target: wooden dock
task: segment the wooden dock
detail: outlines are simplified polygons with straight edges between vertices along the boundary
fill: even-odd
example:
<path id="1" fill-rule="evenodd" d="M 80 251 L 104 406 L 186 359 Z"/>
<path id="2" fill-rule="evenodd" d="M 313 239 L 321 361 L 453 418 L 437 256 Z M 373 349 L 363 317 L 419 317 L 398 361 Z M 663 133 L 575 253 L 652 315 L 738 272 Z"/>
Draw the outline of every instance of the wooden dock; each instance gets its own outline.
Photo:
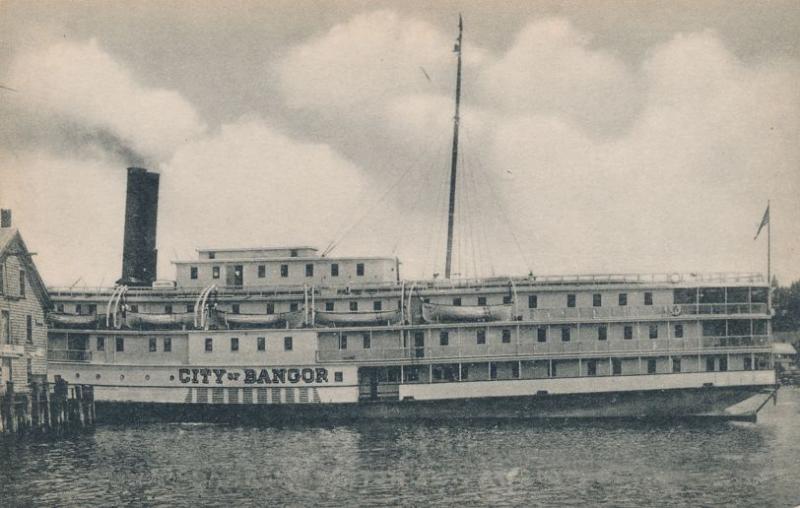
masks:
<path id="1" fill-rule="evenodd" d="M 0 394 L 0 434 L 22 434 L 30 432 L 43 432 L 85 428 L 93 425 L 95 421 L 95 409 L 93 387 L 88 385 L 70 385 L 62 379 L 54 383 L 32 383 L 29 390 L 25 392 L 16 392 L 13 383 L 8 382 L 4 393 Z"/>

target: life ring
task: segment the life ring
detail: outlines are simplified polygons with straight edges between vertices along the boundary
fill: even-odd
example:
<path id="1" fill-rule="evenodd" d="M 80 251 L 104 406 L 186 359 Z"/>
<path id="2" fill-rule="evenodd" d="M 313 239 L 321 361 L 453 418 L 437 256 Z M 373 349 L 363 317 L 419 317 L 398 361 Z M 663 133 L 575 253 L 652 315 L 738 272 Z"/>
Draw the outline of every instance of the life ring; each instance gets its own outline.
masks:
<path id="1" fill-rule="evenodd" d="M 676 284 L 680 282 L 682 278 L 680 274 L 676 272 L 669 275 L 669 281 L 674 284 Z"/>
<path id="2" fill-rule="evenodd" d="M 681 314 L 682 310 L 681 306 L 677 304 L 674 304 L 670 310 L 671 315 L 674 316 L 678 316 Z"/>

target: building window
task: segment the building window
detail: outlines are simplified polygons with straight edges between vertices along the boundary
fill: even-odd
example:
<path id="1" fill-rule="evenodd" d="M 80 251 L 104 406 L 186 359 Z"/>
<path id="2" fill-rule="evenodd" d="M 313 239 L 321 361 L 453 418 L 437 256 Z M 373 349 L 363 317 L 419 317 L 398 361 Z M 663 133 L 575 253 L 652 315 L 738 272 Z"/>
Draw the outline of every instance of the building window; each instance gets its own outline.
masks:
<path id="1" fill-rule="evenodd" d="M 235 314 L 239 314 L 240 312 L 240 304 L 236 303 L 232 304 L 232 313 Z"/>
<path id="2" fill-rule="evenodd" d="M 374 301 L 373 304 L 373 310 L 376 311 L 381 311 L 382 309 L 382 302 L 380 301 Z"/>
<path id="3" fill-rule="evenodd" d="M 538 308 L 538 299 L 537 295 L 529 295 L 528 298 L 528 308 L 529 308 L 533 309 Z"/>
<path id="4" fill-rule="evenodd" d="M 612 358 L 612 375 L 621 375 L 622 373 L 622 363 L 621 359 L 614 358 L 613 360 Z"/>
<path id="5" fill-rule="evenodd" d="M 727 357 L 723 357 L 725 356 L 719 358 L 719 371 L 723 372 L 728 370 L 727 367 Z"/>
<path id="6" fill-rule="evenodd" d="M 99 337 L 96 337 L 96 350 L 99 351 L 105 351 L 105 337 L 101 336 L 97 336 Z"/>
<path id="7" fill-rule="evenodd" d="M 648 359 L 647 364 L 647 373 L 650 374 L 655 374 L 656 372 L 656 359 Z"/>
<path id="8" fill-rule="evenodd" d="M 230 347 L 232 352 L 240 351 L 239 350 L 239 338 L 231 338 L 230 343 Z"/>
<path id="9" fill-rule="evenodd" d="M 602 305 L 602 295 L 600 294 L 593 294 L 593 307 L 601 307 Z"/>
<path id="10" fill-rule="evenodd" d="M 624 328 L 624 339 L 627 340 L 632 340 L 633 338 L 633 327 L 627 324 Z"/>
<path id="11" fill-rule="evenodd" d="M 163 351 L 166 352 L 171 352 L 172 350 L 172 344 L 171 337 L 164 337 L 163 340 Z"/>
<path id="12" fill-rule="evenodd" d="M 194 266 L 190 267 L 190 278 L 193 279 L 197 279 L 198 277 L 198 267 Z"/>
<path id="13" fill-rule="evenodd" d="M 343 334 L 339 336 L 339 349 L 342 350 L 346 350 L 347 348 L 347 339 L 348 339 L 347 335 Z"/>
<path id="14" fill-rule="evenodd" d="M 597 361 L 595 360 L 589 360 L 587 363 L 587 375 L 590 376 L 596 376 L 597 374 Z"/>
<path id="15" fill-rule="evenodd" d="M 284 337 L 284 350 L 287 351 L 292 351 L 293 349 L 293 340 L 291 336 L 287 336 L 289 337 Z"/>
<path id="16" fill-rule="evenodd" d="M 627 304 L 627 293 L 620 293 L 618 296 L 618 305 L 621 306 L 626 306 Z"/>
<path id="17" fill-rule="evenodd" d="M 649 325 L 649 338 L 652 339 L 657 339 L 658 337 L 658 327 L 656 324 L 653 324 Z"/>
<path id="18" fill-rule="evenodd" d="M 562 342 L 569 342 L 570 340 L 570 328 L 568 327 L 563 327 L 561 330 L 561 338 Z"/>
<path id="19" fill-rule="evenodd" d="M 599 326 L 598 329 L 598 340 L 603 341 L 607 340 L 607 326 Z"/>
<path id="20" fill-rule="evenodd" d="M 478 345 L 482 345 L 486 343 L 486 331 L 484 330 L 477 330 L 476 333 L 476 342 Z"/>
<path id="21" fill-rule="evenodd" d="M 453 298 L 452 302 L 454 306 L 461 306 L 462 304 L 462 299 L 459 297 L 455 297 L 457 298 Z"/>
<path id="22" fill-rule="evenodd" d="M 124 352 L 124 337 L 116 337 L 115 340 L 115 348 L 116 352 Z"/>
<path id="23" fill-rule="evenodd" d="M 684 334 L 684 326 L 681 324 L 676 324 L 674 328 L 674 337 L 677 338 L 683 338 Z"/>
<path id="24" fill-rule="evenodd" d="M 26 319 L 26 341 L 29 343 L 33 343 L 33 325 L 32 316 L 27 314 Z"/>
<path id="25" fill-rule="evenodd" d="M 296 249 L 291 249 L 290 252 L 290 257 L 298 257 L 298 250 Z"/>
<path id="26" fill-rule="evenodd" d="M 287 264 L 282 264 L 280 267 L 280 274 L 282 278 L 287 278 L 289 275 L 289 265 Z"/>
<path id="27" fill-rule="evenodd" d="M 306 277 L 312 277 L 314 274 L 314 265 L 312 264 L 306 264 L 305 267 L 305 273 Z"/>
<path id="28" fill-rule="evenodd" d="M 370 349 L 371 347 L 371 338 L 369 334 L 363 334 L 362 339 L 363 343 L 362 344 L 363 349 Z"/>
<path id="29" fill-rule="evenodd" d="M 205 338 L 205 352 L 212 352 L 213 350 L 213 338 Z"/>
<path id="30" fill-rule="evenodd" d="M 338 277 L 339 275 L 339 267 L 338 263 L 335 263 L 331 264 L 331 276 L 334 277 Z"/>
<path id="31" fill-rule="evenodd" d="M 350 302 L 349 303 L 349 307 L 350 311 L 358 311 L 358 302 L 356 301 L 352 301 Z"/>
<path id="32" fill-rule="evenodd" d="M 172 314 L 173 312 L 173 308 L 171 304 L 166 304 L 165 307 L 165 313 L 168 314 Z"/>
<path id="33" fill-rule="evenodd" d="M 653 305 L 653 296 L 652 292 L 645 292 L 644 295 L 644 305 L 649 306 Z"/>
<path id="34" fill-rule="evenodd" d="M 672 358 L 672 372 L 675 373 L 680 373 L 681 371 L 681 358 Z"/>
<path id="35" fill-rule="evenodd" d="M 157 352 L 157 338 L 155 337 L 150 337 L 149 340 L 149 344 L 148 351 L 152 353 L 153 352 Z"/>
<path id="36" fill-rule="evenodd" d="M 19 293 L 20 297 L 25 297 L 26 293 L 26 276 L 25 271 L 21 270 L 20 269 L 19 276 Z"/>
<path id="37" fill-rule="evenodd" d="M 547 328 L 543 327 L 541 327 L 537 329 L 537 341 L 541 343 L 545 343 L 547 339 Z"/>
<path id="38" fill-rule="evenodd" d="M 270 315 L 275 313 L 275 306 L 273 302 L 268 302 L 266 305 L 266 313 Z"/>
<path id="39" fill-rule="evenodd" d="M 266 338 L 264 337 L 257 337 L 257 350 L 261 352 L 267 351 L 266 350 Z"/>
<path id="40" fill-rule="evenodd" d="M 576 295 L 574 294 L 568 294 L 567 297 L 567 307 L 575 307 L 576 305 Z"/>
<path id="41" fill-rule="evenodd" d="M 440 341 L 440 346 L 448 346 L 449 344 L 449 332 L 445 331 L 441 331 L 439 335 Z"/>
<path id="42" fill-rule="evenodd" d="M 487 305 L 487 301 L 486 297 L 480 296 L 477 300 L 477 304 L 480 306 L 485 306 Z"/>
<path id="43" fill-rule="evenodd" d="M 212 269 L 212 278 L 215 279 L 219 279 L 220 277 L 220 267 L 218 266 L 213 266 Z"/>
<path id="44" fill-rule="evenodd" d="M 258 278 L 265 278 L 266 276 L 266 266 L 264 265 L 258 265 Z"/>
<path id="45" fill-rule="evenodd" d="M 715 369 L 715 361 L 713 357 L 707 357 L 706 360 L 706 371 L 709 372 L 713 372 Z"/>
<path id="46" fill-rule="evenodd" d="M 357 263 L 356 268 L 356 275 L 359 276 L 364 276 L 364 272 L 365 268 L 364 267 L 364 263 Z"/>
<path id="47" fill-rule="evenodd" d="M 511 330 L 507 329 L 503 329 L 502 332 L 502 343 L 506 343 L 507 344 L 511 342 Z"/>
<path id="48" fill-rule="evenodd" d="M 335 372 L 334 373 L 334 382 L 340 383 L 343 382 L 343 374 L 341 371 L 337 371 Z"/>

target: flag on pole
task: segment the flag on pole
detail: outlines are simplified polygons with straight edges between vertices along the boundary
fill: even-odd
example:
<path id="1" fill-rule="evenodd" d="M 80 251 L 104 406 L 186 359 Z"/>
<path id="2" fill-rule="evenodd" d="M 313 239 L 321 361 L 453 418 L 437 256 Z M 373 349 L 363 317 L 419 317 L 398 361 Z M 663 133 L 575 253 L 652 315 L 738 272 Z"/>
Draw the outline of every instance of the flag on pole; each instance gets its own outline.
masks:
<path id="1" fill-rule="evenodd" d="M 761 222 L 759 226 L 756 234 L 753 240 L 757 239 L 760 233 L 764 226 L 765 226 L 769 223 L 770 219 L 770 213 L 769 204 L 766 209 Z"/>

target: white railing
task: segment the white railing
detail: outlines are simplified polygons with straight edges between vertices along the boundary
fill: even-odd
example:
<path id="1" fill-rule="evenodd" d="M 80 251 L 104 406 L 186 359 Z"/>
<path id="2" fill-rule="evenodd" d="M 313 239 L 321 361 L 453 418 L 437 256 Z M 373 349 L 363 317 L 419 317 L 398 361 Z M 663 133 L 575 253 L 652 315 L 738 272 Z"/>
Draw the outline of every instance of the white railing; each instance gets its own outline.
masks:
<path id="1" fill-rule="evenodd" d="M 91 361 L 93 352 L 84 350 L 48 350 L 47 355 L 49 361 L 61 361 L 84 362 Z"/>
<path id="2" fill-rule="evenodd" d="M 681 304 L 671 305 L 586 307 L 547 309 L 521 309 L 523 319 L 531 321 L 557 321 L 581 319 L 586 320 L 627 319 L 634 319 L 660 317 L 677 317 L 691 315 L 712 315 L 767 314 L 767 303 L 730 303 L 728 304 Z"/>

